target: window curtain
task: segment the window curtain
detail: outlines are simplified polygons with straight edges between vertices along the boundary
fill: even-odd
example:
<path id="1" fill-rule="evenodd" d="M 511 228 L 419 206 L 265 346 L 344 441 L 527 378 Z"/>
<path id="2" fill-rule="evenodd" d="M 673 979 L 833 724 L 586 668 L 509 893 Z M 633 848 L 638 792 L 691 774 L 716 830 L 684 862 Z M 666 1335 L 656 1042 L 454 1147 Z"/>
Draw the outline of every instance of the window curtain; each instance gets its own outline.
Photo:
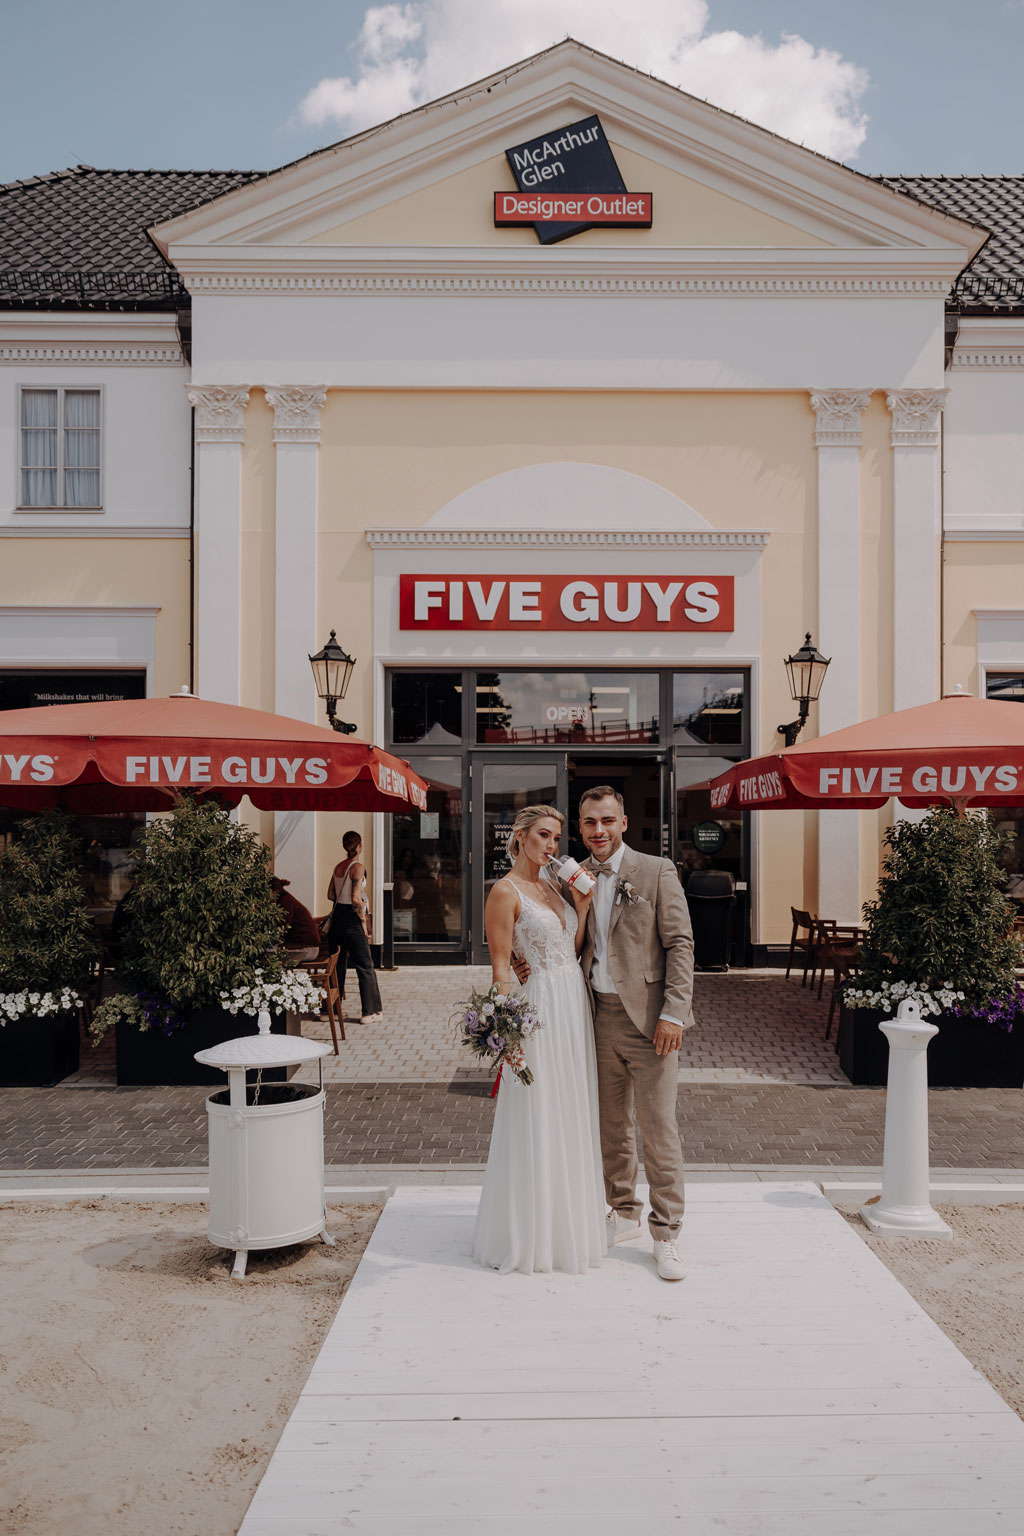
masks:
<path id="1" fill-rule="evenodd" d="M 65 415 L 65 505 L 71 507 L 94 507 L 100 505 L 99 447 L 100 443 L 100 397 L 98 391 L 67 390 L 64 397 Z"/>
<path id="2" fill-rule="evenodd" d="M 21 505 L 51 507 L 57 505 L 58 419 L 58 395 L 56 390 L 24 390 L 22 394 L 22 483 Z"/>

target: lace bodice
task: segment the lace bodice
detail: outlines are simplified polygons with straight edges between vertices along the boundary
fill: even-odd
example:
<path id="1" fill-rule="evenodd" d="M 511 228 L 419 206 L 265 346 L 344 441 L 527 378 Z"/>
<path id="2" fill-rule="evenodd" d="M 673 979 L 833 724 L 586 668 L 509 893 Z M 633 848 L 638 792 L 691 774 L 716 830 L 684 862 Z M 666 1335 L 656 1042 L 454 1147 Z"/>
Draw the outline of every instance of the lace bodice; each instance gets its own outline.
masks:
<path id="1" fill-rule="evenodd" d="M 515 952 L 526 959 L 533 971 L 546 968 L 577 967 L 575 941 L 577 926 L 577 914 L 574 906 L 559 896 L 563 904 L 564 926 L 553 909 L 524 893 L 520 887 L 515 886 L 522 907 L 514 925 L 513 940 Z"/>

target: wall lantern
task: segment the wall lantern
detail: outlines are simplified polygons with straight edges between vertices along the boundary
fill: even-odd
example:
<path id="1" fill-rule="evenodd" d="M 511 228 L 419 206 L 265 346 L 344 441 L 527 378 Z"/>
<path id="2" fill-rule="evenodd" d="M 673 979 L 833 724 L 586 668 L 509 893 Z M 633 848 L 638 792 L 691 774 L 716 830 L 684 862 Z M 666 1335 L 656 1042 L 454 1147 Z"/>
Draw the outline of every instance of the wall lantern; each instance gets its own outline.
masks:
<path id="1" fill-rule="evenodd" d="M 807 719 L 810 703 L 816 702 L 831 659 L 823 657 L 813 644 L 809 631 L 805 636 L 805 642 L 796 652 L 785 659 L 785 664 L 791 695 L 800 707 L 798 719 L 788 724 L 777 726 L 777 732 L 784 735 L 786 748 L 794 745 L 801 730 Z"/>
<path id="2" fill-rule="evenodd" d="M 332 628 L 327 644 L 317 653 L 309 656 L 318 694 L 326 703 L 328 720 L 334 730 L 349 734 L 356 730 L 356 725 L 337 719 L 335 714 L 337 701 L 345 697 L 356 661 L 337 644 L 336 633 Z"/>

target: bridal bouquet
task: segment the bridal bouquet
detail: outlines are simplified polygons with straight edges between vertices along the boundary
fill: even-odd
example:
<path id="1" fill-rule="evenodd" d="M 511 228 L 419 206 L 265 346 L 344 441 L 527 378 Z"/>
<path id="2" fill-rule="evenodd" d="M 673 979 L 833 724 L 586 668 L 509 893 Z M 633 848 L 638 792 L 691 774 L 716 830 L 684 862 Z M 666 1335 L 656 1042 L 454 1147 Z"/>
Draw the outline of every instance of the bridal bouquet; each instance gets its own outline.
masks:
<path id="1" fill-rule="evenodd" d="M 533 1075 L 524 1060 L 523 1045 L 542 1025 L 542 1021 L 523 994 L 501 994 L 495 984 L 485 993 L 474 992 L 453 1016 L 459 1038 L 472 1052 L 497 1069 L 499 1077 L 505 1065 L 524 1086 L 533 1083 Z"/>

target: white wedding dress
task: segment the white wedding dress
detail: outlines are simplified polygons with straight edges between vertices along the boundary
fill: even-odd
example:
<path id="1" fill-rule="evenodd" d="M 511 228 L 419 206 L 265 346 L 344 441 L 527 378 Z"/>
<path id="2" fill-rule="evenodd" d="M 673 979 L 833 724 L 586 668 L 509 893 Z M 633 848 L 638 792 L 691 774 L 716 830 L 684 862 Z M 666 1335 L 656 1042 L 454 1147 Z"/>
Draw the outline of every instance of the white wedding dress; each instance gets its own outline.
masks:
<path id="1" fill-rule="evenodd" d="M 524 990 L 543 1024 L 524 1045 L 525 1058 L 535 1080 L 525 1087 L 507 1070 L 502 1076 L 474 1236 L 473 1256 L 479 1263 L 502 1271 L 582 1273 L 600 1262 L 606 1252 L 605 1211 L 599 1140 L 595 1051 L 589 1001 L 575 950 L 576 908 L 563 900 L 564 924 L 553 909 L 525 895 L 517 885 L 522 910 L 514 925 L 514 951 L 526 959 L 532 969 Z"/>

